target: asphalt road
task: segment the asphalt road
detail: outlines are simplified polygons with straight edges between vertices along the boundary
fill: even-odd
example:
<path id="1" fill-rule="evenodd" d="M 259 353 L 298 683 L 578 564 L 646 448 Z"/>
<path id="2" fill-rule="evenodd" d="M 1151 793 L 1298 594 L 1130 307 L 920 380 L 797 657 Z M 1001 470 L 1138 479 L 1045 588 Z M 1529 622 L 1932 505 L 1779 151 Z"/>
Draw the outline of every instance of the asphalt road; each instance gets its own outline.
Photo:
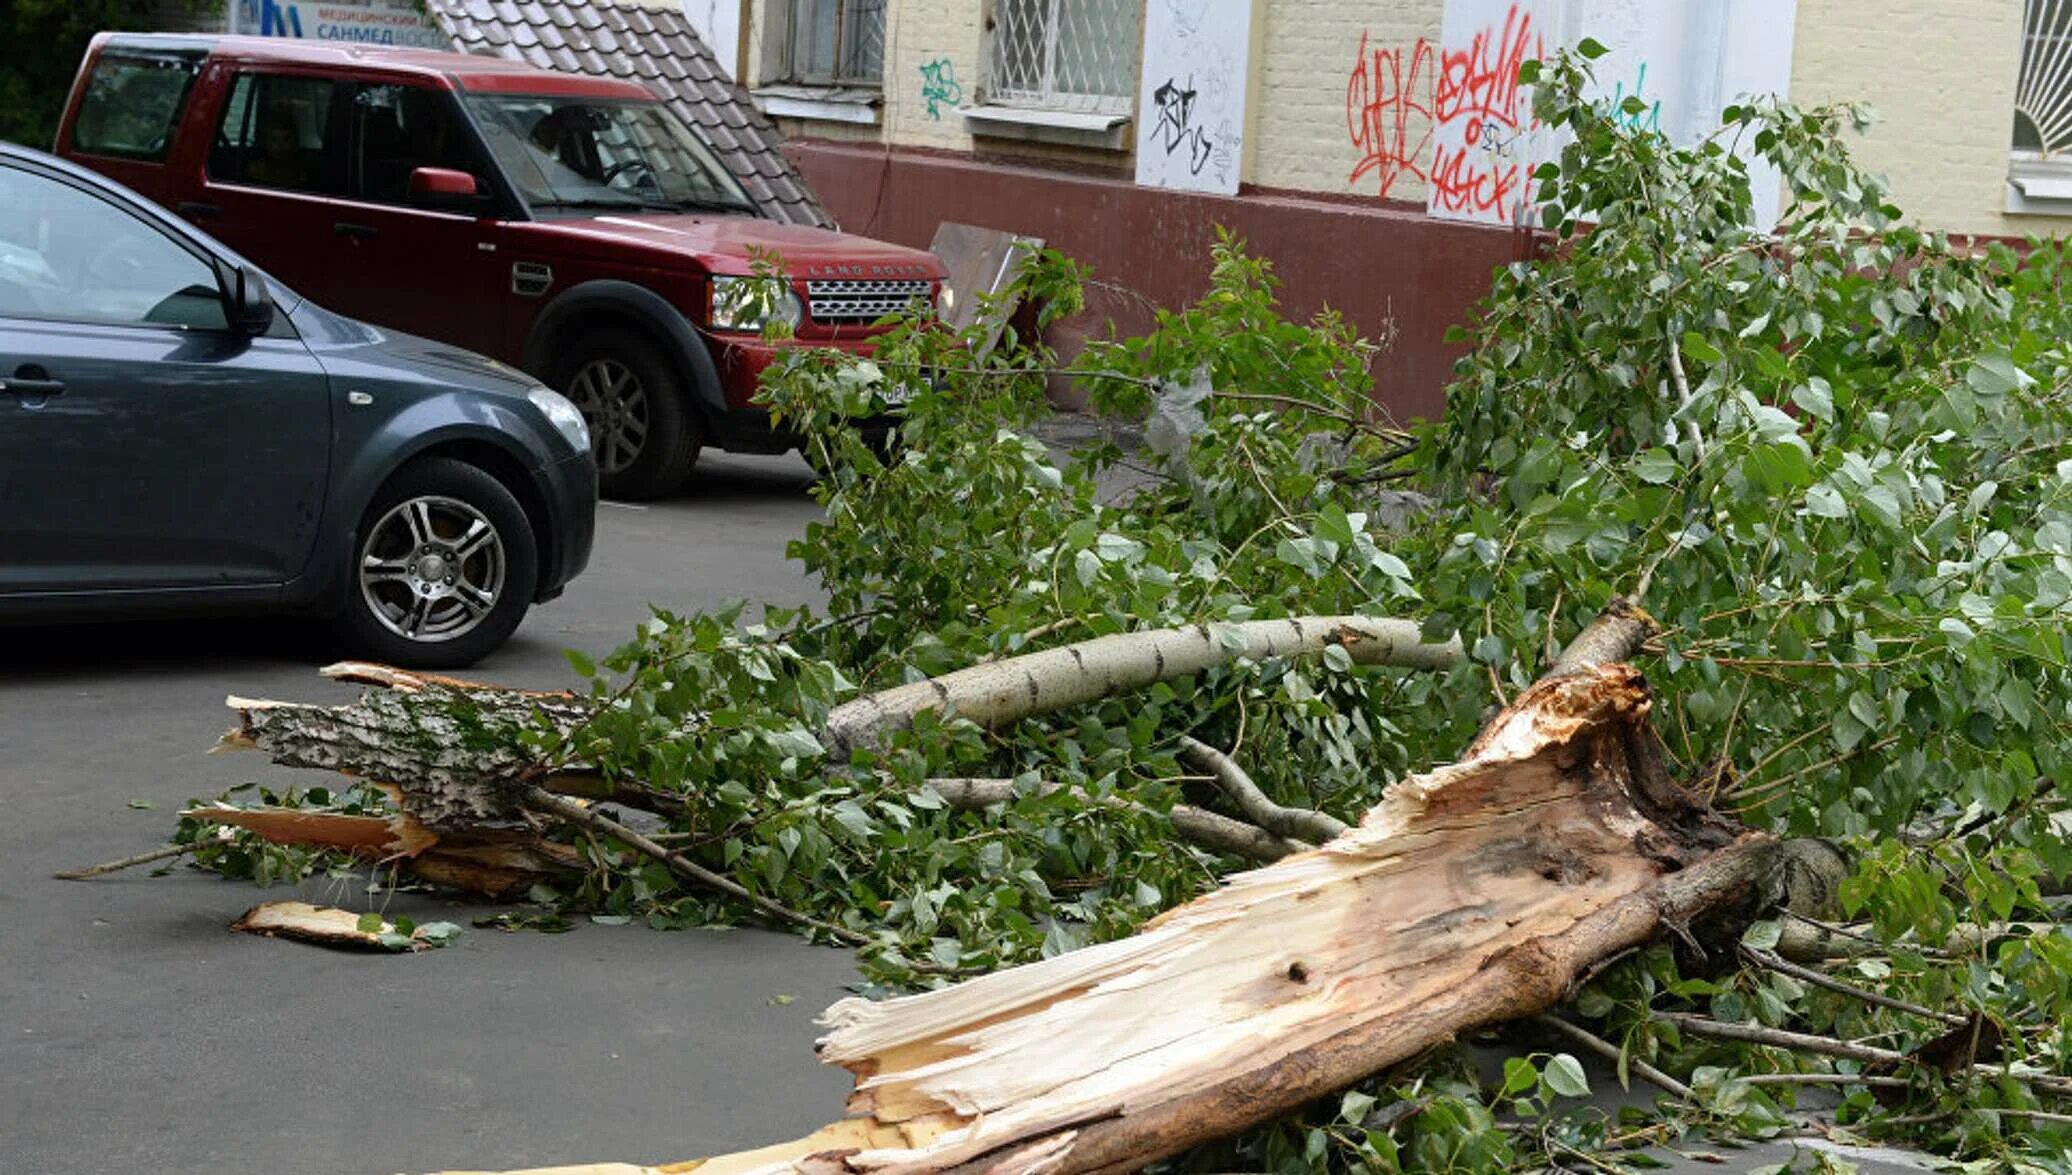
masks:
<path id="1" fill-rule="evenodd" d="M 572 934 L 545 935 L 470 928 L 449 948 L 407 956 L 360 956 L 230 933 L 225 926 L 256 901 L 293 896 L 180 869 L 155 879 L 143 868 L 82 883 L 51 880 L 53 870 L 126 856 L 164 842 L 183 803 L 247 780 L 308 785 L 320 776 L 270 767 L 260 756 L 207 754 L 229 721 L 225 694 L 343 701 L 352 691 L 314 676 L 328 650 L 303 627 L 275 622 L 184 622 L 0 632 L 0 1076 L 0 1172 L 21 1175 L 151 1172 L 383 1173 L 597 1161 L 672 1161 L 794 1137 L 840 1115 L 847 1075 L 813 1062 L 814 1016 L 856 976 L 846 954 L 768 931 L 666 932 L 580 923 Z M 796 460 L 717 457 L 681 499 L 644 508 L 602 507 L 593 563 L 560 600 L 535 610 L 508 646 L 470 672 L 480 678 L 539 688 L 574 684 L 562 648 L 608 652 L 656 605 L 689 611 L 735 596 L 799 603 L 813 588 L 783 556 L 783 542 L 817 514 Z M 421 895 L 398 895 L 390 911 L 466 923 L 482 911 Z M 368 894 L 317 880 L 302 887 L 307 900 L 364 909 Z"/>

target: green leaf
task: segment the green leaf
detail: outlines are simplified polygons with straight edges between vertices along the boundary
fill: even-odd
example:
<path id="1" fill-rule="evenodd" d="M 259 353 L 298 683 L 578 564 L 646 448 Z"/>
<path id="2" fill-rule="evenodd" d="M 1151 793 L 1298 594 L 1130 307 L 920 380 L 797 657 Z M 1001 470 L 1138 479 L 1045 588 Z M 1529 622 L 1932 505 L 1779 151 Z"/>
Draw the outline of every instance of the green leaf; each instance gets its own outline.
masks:
<path id="1" fill-rule="evenodd" d="M 1773 950 L 1781 939 L 1782 927 L 1779 921 L 1773 919 L 1754 922 L 1744 932 L 1741 939 L 1742 944 L 1753 949 L 1766 951 Z"/>
<path id="2" fill-rule="evenodd" d="M 1574 1056 L 1566 1053 L 1557 1053 L 1549 1060 L 1544 1071 L 1544 1078 L 1549 1088 L 1555 1093 L 1565 1097 L 1581 1098 L 1589 1096 L 1589 1086 L 1582 1066 Z"/>
<path id="3" fill-rule="evenodd" d="M 356 922 L 356 928 L 360 933 L 376 934 L 383 931 L 386 921 L 380 913 L 369 911 L 359 916 Z"/>
<path id="4" fill-rule="evenodd" d="M 1609 50 L 1599 42 L 1592 38 L 1585 37 L 1576 44 L 1576 52 L 1587 60 L 1594 60 L 1607 54 Z"/>
<path id="5" fill-rule="evenodd" d="M 2015 365 L 2011 358 L 2004 354 L 1992 354 L 1977 358 L 1966 371 L 1965 383 L 1982 396 L 1997 397 L 2013 392 L 2032 380 Z"/>
<path id="6" fill-rule="evenodd" d="M 1826 380 L 1815 377 L 1794 389 L 1792 396 L 1793 402 L 1806 413 L 1823 421 L 1830 422 L 1834 421 L 1834 412 L 1831 389 Z"/>
<path id="7" fill-rule="evenodd" d="M 1664 448 L 1656 447 L 1641 452 L 1635 459 L 1633 465 L 1634 475 L 1643 482 L 1658 485 L 1667 483 L 1675 479 L 1680 473 L 1680 468 L 1673 453 Z"/>
<path id="8" fill-rule="evenodd" d="M 1686 332 L 1682 337 L 1681 342 L 1683 353 L 1699 362 L 1710 364 L 1719 362 L 1723 357 L 1722 353 L 1702 336 L 1694 332 Z"/>
<path id="9" fill-rule="evenodd" d="M 597 674 L 597 667 L 593 658 L 583 651 L 571 648 L 563 649 L 564 656 L 578 675 L 587 678 L 594 678 Z"/>
<path id="10" fill-rule="evenodd" d="M 1529 1059 L 1514 1056 L 1505 1059 L 1503 1066 L 1504 1079 L 1502 1091 L 1505 1096 L 1514 1096 L 1531 1091 L 1537 1087 L 1541 1076 Z"/>
<path id="11" fill-rule="evenodd" d="M 448 921 L 434 921 L 422 925 L 417 928 L 416 936 L 418 940 L 433 946 L 444 946 L 462 934 L 462 928 L 458 924 Z"/>

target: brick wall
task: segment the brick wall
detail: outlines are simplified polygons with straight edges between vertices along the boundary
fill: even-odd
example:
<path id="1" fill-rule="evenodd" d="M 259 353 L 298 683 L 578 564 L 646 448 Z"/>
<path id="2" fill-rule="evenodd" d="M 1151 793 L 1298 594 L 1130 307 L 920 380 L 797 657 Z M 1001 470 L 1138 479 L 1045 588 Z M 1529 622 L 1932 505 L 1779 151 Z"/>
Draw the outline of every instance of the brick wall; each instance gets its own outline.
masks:
<path id="1" fill-rule="evenodd" d="M 1351 178 L 1361 158 L 1347 114 L 1349 81 L 1362 62 L 1362 39 L 1367 40 L 1366 64 L 1371 72 L 1378 51 L 1390 78 L 1410 79 L 1420 38 L 1436 47 L 1444 11 L 1443 0 L 1277 0 L 1268 4 L 1255 95 L 1260 106 L 1255 130 L 1253 183 L 1272 188 L 1381 197 L 1382 177 L 1371 171 L 1357 180 Z M 1428 193 L 1416 175 L 1401 174 L 1388 186 L 1387 199 L 1423 205 Z M 1405 139 L 1414 147 L 1430 129 L 1428 119 L 1412 113 L 1405 125 Z M 1429 86 L 1435 61 L 1425 64 L 1418 86 Z"/>
<path id="2" fill-rule="evenodd" d="M 2004 215 L 2008 141 L 2019 53 L 2022 0 L 1891 0 L 1867 9 L 1860 0 L 1799 0 L 1790 96 L 1802 103 L 1864 98 L 1878 108 L 1884 119 L 1861 144 L 1860 158 L 1892 179 L 1900 204 L 1929 227 L 1955 232 L 2015 235 L 2064 231 L 2072 219 Z M 1348 120 L 1348 86 L 1361 66 L 1375 91 L 1403 83 L 1427 95 L 1436 60 L 1418 61 L 1418 44 L 1437 44 L 1445 0 L 1264 0 L 1252 92 L 1253 106 L 1245 182 L 1265 188 L 1423 204 L 1426 187 L 1414 173 L 1370 170 L 1354 179 L 1365 155 Z M 887 0 L 887 56 L 880 126 L 784 120 L 787 133 L 797 138 L 876 143 L 967 153 L 983 158 L 1125 176 L 1134 168 L 1132 151 L 1060 146 L 972 136 L 953 109 L 941 103 L 932 119 L 922 92 L 923 66 L 945 61 L 968 102 L 984 83 L 984 0 Z M 766 10 L 774 0 L 751 0 L 751 73 L 761 60 Z M 1425 117 L 1412 112 L 1401 128 L 1404 142 L 1414 149 L 1429 128 Z"/>
<path id="3" fill-rule="evenodd" d="M 2005 215 L 2006 183 L 2022 20 L 2022 0 L 1889 0 L 1876 6 L 1874 20 L 1860 0 L 1799 0 L 1791 96 L 1802 105 L 1847 100 L 1869 101 L 1882 118 L 1854 148 L 1859 161 L 1891 180 L 1895 200 L 1910 216 L 1930 227 L 1954 233 L 2009 235 L 2062 233 L 2072 225 L 2066 218 Z"/>

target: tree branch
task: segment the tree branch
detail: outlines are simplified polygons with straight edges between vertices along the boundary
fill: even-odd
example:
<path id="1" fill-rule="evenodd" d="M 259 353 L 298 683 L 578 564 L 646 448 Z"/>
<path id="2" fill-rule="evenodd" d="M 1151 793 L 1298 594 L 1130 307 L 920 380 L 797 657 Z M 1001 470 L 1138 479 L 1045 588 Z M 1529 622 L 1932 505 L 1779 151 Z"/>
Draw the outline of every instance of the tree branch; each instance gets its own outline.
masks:
<path id="1" fill-rule="evenodd" d="M 1758 965 L 1835 993 L 1846 995 L 1867 1003 L 1957 1027 L 1972 1023 L 1968 1017 L 1940 1011 L 1894 998 L 1846 983 L 1811 968 L 1798 965 L 1767 951 L 1744 947 L 1743 952 L 1750 960 Z"/>
<path id="2" fill-rule="evenodd" d="M 137 865 L 168 858 L 180 856 L 207 846 L 202 841 L 167 845 L 157 849 L 97 865 L 54 872 L 52 878 L 64 880 L 82 880 L 123 870 Z"/>
<path id="3" fill-rule="evenodd" d="M 1624 1057 L 1624 1062 L 1631 1071 L 1682 1101 L 1695 1102 L 1696 1098 L 1692 1089 L 1672 1076 L 1637 1057 L 1626 1057 L 1619 1047 L 1574 1023 L 1552 1014 L 1539 1014 L 1532 1019 L 1534 1023 L 1563 1035 L 1617 1066 Z"/>
<path id="4" fill-rule="evenodd" d="M 837 756 L 857 748 L 874 748 L 925 712 L 953 709 L 961 716 L 989 728 L 1194 674 L 1242 658 L 1254 660 L 1316 654 L 1335 643 L 1357 663 L 1430 670 L 1448 669 L 1463 659 L 1458 637 L 1440 645 L 1423 642 L 1417 621 L 1342 616 L 1293 618 L 1115 634 L 980 665 L 858 698 L 833 709 L 826 723 L 827 740 Z"/>
<path id="5" fill-rule="evenodd" d="M 1105 802 L 1166 818 L 1180 837 L 1201 847 L 1265 864 L 1311 846 L 1276 836 L 1263 828 L 1183 803 L 1164 813 L 1129 800 L 1111 799 Z M 1021 794 L 1012 778 L 931 778 L 926 783 L 954 809 L 969 811 L 1014 802 Z M 1034 795 L 1048 795 L 1067 788 L 1051 780 L 1038 785 Z M 1075 787 L 1068 789 L 1075 798 L 1088 803 L 1102 802 Z"/>
<path id="6" fill-rule="evenodd" d="M 1347 831 L 1347 824 L 1323 812 L 1283 806 L 1270 799 L 1235 761 L 1219 750 L 1190 736 L 1182 735 L 1179 740 L 1181 760 L 1209 773 L 1219 788 L 1251 823 L 1273 834 L 1319 845 Z"/>
<path id="7" fill-rule="evenodd" d="M 738 899 L 779 920 L 818 930 L 849 946 L 864 946 L 869 940 L 867 936 L 808 915 L 747 890 L 729 878 L 705 868 L 668 849 L 640 833 L 568 799 L 534 785 L 523 792 L 520 800 L 524 807 L 617 839 L 643 854 L 661 862 L 686 879 Z"/>

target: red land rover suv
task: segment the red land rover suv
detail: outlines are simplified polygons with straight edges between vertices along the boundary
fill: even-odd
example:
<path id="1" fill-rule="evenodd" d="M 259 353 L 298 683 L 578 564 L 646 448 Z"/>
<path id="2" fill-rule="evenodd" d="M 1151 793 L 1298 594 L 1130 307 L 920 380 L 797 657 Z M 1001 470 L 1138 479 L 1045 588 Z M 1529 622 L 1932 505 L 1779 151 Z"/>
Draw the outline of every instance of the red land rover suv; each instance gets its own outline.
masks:
<path id="1" fill-rule="evenodd" d="M 796 443 L 751 402 L 760 373 L 787 345 L 869 352 L 876 320 L 917 300 L 934 303 L 948 271 L 932 254 L 836 232 L 766 220 L 702 140 L 640 85 L 552 72 L 498 58 L 257 38 L 102 33 L 85 56 L 57 136 L 56 153 L 103 172 L 188 218 L 329 309 L 494 356 L 564 390 L 587 417 L 605 495 L 648 498 L 682 485 L 701 447 L 780 453 Z M 739 297 L 765 251 L 782 261 L 782 295 Z M 791 340 L 765 340 L 763 314 L 790 321 Z"/>

